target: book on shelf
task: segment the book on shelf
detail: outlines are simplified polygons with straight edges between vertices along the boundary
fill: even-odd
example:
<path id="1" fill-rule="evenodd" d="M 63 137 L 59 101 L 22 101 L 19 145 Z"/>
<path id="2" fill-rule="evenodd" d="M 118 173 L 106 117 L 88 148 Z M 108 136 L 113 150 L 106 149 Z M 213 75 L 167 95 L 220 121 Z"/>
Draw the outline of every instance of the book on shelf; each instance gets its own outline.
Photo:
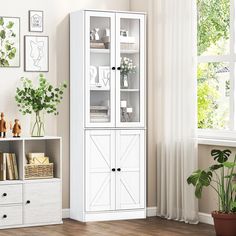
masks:
<path id="1" fill-rule="evenodd" d="M 18 180 L 19 178 L 19 176 L 17 162 L 15 153 L 0 153 L 0 166 L 1 164 L 0 173 L 0 179 L 1 181 L 8 180 Z"/>
<path id="2" fill-rule="evenodd" d="M 6 180 L 6 155 L 5 157 L 4 153 L 0 153 L 0 181 L 2 181 Z"/>
<path id="3" fill-rule="evenodd" d="M 105 46 L 103 42 L 90 42 L 90 48 L 95 49 L 105 49 Z"/>

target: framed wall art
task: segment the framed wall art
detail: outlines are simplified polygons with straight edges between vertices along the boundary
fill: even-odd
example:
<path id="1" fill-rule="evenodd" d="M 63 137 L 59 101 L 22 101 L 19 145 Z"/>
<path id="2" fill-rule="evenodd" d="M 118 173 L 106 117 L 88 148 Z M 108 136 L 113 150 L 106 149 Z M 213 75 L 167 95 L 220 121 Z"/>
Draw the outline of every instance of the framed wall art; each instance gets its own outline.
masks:
<path id="1" fill-rule="evenodd" d="M 43 11 L 34 10 L 30 10 L 29 13 L 29 31 L 32 32 L 43 32 Z"/>
<path id="2" fill-rule="evenodd" d="M 6 17 L 0 16 L 0 67 L 20 67 L 20 18 L 18 17 Z"/>
<path id="3" fill-rule="evenodd" d="M 32 72 L 48 72 L 49 70 L 49 43 L 48 36 L 25 36 L 24 39 L 25 56 L 24 61 L 24 67 L 25 71 Z"/>

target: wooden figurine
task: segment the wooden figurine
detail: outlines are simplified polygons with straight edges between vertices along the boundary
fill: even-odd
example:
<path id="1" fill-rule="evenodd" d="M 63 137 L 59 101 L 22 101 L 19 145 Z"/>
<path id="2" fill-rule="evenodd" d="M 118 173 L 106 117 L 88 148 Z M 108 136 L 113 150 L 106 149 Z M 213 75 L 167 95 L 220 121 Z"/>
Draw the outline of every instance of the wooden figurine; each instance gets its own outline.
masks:
<path id="1" fill-rule="evenodd" d="M 15 122 L 12 130 L 13 136 L 14 137 L 20 137 L 21 129 L 21 125 L 19 124 L 19 120 L 17 119 L 15 119 Z"/>
<path id="2" fill-rule="evenodd" d="M 6 137 L 6 133 L 7 129 L 6 122 L 4 119 L 4 114 L 5 113 L 1 112 L 0 125 L 0 138 L 5 138 Z"/>

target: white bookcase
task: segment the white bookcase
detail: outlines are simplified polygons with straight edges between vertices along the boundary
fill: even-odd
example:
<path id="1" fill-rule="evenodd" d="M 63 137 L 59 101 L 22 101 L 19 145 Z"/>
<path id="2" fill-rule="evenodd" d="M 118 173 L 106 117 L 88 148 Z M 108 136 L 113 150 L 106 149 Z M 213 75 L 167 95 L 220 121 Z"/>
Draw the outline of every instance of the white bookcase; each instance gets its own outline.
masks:
<path id="1" fill-rule="evenodd" d="M 10 228 L 31 226 L 55 224 L 62 224 L 62 192 L 61 149 L 61 137 L 23 138 L 10 138 L 0 139 L 0 152 L 15 153 L 17 160 L 19 175 L 19 180 L 12 180 L 0 181 L 0 229 L 5 228 Z M 31 152 L 43 152 L 50 158 L 50 162 L 54 162 L 54 178 L 48 179 L 26 180 L 24 174 L 24 168 L 27 163 L 26 155 Z"/>
<path id="2" fill-rule="evenodd" d="M 146 150 L 145 146 L 146 134 L 146 99 L 146 63 L 145 59 L 146 37 L 146 17 L 144 13 L 107 11 L 84 10 L 71 13 L 70 18 L 70 121 L 70 158 L 70 218 L 85 222 L 89 221 L 146 218 Z M 135 67 L 132 73 L 124 73 L 121 63 L 121 59 L 128 58 Z"/>

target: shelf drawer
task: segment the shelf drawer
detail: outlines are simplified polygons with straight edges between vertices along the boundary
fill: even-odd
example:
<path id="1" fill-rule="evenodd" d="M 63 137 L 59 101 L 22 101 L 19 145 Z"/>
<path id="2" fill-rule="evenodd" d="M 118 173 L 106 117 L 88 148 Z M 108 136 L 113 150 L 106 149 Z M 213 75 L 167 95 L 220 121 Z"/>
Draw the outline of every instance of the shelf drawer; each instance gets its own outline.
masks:
<path id="1" fill-rule="evenodd" d="M 0 187 L 0 204 L 9 204 L 22 203 L 22 185 L 20 184 L 16 184 L 18 185 L 5 185 Z"/>
<path id="2" fill-rule="evenodd" d="M 18 225 L 22 224 L 22 206 L 1 206 L 0 209 L 0 227 L 8 226 L 13 225 Z"/>

